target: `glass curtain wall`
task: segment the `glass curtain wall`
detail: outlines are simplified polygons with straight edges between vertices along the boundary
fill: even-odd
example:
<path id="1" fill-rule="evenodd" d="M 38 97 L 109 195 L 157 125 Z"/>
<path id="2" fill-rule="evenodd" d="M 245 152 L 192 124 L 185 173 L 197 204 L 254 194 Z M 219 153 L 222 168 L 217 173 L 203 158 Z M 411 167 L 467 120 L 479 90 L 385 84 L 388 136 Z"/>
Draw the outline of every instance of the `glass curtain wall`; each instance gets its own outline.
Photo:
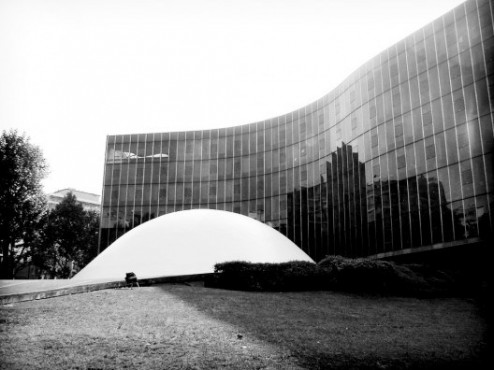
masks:
<path id="1" fill-rule="evenodd" d="M 317 261 L 330 253 L 353 257 L 393 254 L 432 246 L 479 241 L 492 231 L 493 181 L 493 125 L 494 61 L 493 10 L 490 2 L 470 0 L 370 60 L 328 95 L 305 107 L 282 116 L 251 124 L 214 130 L 109 136 L 107 144 L 100 246 L 102 250 L 127 231 L 152 218 L 176 211 L 197 208 L 209 208 L 239 213 L 264 222 L 284 234 Z"/>

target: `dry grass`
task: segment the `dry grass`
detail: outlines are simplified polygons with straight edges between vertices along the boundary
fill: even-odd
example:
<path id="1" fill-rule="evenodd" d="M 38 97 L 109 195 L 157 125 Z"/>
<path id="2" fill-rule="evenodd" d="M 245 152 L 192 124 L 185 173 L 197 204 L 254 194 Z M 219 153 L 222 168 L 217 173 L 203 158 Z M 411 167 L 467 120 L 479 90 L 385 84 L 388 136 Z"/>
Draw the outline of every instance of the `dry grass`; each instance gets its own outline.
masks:
<path id="1" fill-rule="evenodd" d="M 269 293 L 253 293 L 208 289 L 196 286 L 164 285 L 130 290 L 110 290 L 0 307 L 0 369 L 210 369 L 371 368 L 478 368 L 484 365 L 485 339 L 486 326 L 474 303 L 463 299 L 428 299 L 367 297 L 327 292 Z"/>

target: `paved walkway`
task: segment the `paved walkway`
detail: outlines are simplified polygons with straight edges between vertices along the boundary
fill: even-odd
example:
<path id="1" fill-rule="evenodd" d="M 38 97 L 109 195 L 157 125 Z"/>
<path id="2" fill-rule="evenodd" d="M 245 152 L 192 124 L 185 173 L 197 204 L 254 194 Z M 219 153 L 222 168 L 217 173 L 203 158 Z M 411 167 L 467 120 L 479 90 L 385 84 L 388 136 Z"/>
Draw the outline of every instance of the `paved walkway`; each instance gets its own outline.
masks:
<path id="1" fill-rule="evenodd" d="M 50 298 L 64 295 L 84 293 L 99 290 L 117 288 L 126 286 L 125 280 L 90 280 L 68 279 L 59 279 L 55 280 L 0 280 L 0 305 L 10 304 L 18 302 Z M 139 279 L 139 283 L 145 285 L 168 283 L 179 283 L 195 281 L 203 281 L 206 275 L 211 274 L 199 274 L 195 275 L 165 276 L 143 279 Z"/>
<path id="2" fill-rule="evenodd" d="M 55 280 L 0 280 L 0 304 L 8 304 L 12 303 L 53 297 L 70 294 L 75 294 L 97 290 L 118 287 L 124 285 L 124 281 L 120 282 L 109 282 L 87 281 L 64 279 L 59 279 Z"/>
<path id="3" fill-rule="evenodd" d="M 26 293 L 42 291 L 56 289 L 65 286 L 70 285 L 70 280 L 66 279 L 59 279 L 55 280 L 0 280 L 0 296 L 12 294 L 22 294 Z"/>

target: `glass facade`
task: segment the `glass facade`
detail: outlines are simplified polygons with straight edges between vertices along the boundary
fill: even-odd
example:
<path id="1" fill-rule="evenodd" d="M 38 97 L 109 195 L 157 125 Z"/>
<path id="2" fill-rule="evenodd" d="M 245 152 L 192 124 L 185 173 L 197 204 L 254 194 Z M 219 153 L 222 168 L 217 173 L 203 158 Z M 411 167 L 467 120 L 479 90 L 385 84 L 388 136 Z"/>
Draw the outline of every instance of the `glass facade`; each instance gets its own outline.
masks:
<path id="1" fill-rule="evenodd" d="M 105 167 L 100 246 L 101 250 L 126 232 L 149 219 L 176 211 L 194 208 L 210 208 L 239 213 L 258 219 L 283 233 L 317 261 L 330 253 L 349 257 L 384 256 L 481 241 L 493 228 L 492 212 L 494 195 L 493 164 L 494 46 L 492 2 L 470 0 L 376 56 L 356 71 L 334 90 L 314 103 L 282 116 L 242 126 L 200 131 L 156 133 L 108 136 Z"/>

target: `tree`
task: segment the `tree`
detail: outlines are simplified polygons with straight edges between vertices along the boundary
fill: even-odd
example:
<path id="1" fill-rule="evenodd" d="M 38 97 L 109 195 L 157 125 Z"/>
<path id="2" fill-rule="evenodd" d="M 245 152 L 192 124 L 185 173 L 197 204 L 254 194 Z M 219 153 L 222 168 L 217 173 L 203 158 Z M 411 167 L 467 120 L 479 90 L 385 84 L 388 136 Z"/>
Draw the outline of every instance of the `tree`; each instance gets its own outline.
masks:
<path id="1" fill-rule="evenodd" d="M 3 255 L 0 266 L 0 277 L 6 279 L 13 278 L 16 272 L 29 257 L 30 245 L 36 234 L 36 225 L 45 209 L 46 201 L 42 189 L 41 181 L 46 173 L 47 167 L 41 151 L 37 146 L 31 144 L 25 134 L 19 135 L 15 129 L 8 132 L 3 131 L 0 140 L 0 238 L 1 250 Z"/>
<path id="2" fill-rule="evenodd" d="M 96 256 L 97 252 L 99 217 L 98 213 L 94 211 L 86 211 L 81 204 L 77 202 L 77 197 L 70 191 L 53 210 L 45 214 L 41 220 L 39 227 L 39 234 L 32 248 L 33 263 L 43 271 L 53 277 L 66 278 L 70 277 L 76 269 L 82 268 Z"/>

